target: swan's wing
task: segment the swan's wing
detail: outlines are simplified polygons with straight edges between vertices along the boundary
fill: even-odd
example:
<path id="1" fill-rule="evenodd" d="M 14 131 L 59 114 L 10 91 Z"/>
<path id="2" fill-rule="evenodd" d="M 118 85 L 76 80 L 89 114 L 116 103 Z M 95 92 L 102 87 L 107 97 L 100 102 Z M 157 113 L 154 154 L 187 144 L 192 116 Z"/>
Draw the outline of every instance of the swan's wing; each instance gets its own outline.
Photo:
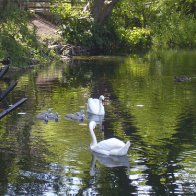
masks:
<path id="1" fill-rule="evenodd" d="M 97 99 L 89 98 L 88 101 L 88 112 L 90 113 L 94 113 L 95 114 L 99 113 L 99 99 Z"/>
<path id="2" fill-rule="evenodd" d="M 119 149 L 125 146 L 125 143 L 115 138 L 109 138 L 111 139 L 104 140 L 100 142 L 96 145 L 96 148 L 103 149 L 109 151 L 115 149 Z"/>
<path id="3" fill-rule="evenodd" d="M 115 155 L 122 156 L 126 155 L 128 150 L 130 146 L 130 141 L 128 141 L 122 148 L 118 149 L 114 149 L 110 151 L 110 155 Z"/>

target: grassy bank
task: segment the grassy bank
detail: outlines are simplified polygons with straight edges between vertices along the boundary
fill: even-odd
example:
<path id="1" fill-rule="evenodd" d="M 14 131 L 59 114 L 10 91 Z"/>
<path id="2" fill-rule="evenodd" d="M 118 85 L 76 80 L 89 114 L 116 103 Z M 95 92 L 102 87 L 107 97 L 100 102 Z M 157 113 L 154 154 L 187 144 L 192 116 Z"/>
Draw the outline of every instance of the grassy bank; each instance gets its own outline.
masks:
<path id="1" fill-rule="evenodd" d="M 45 44 L 39 40 L 36 34 L 36 30 L 34 26 L 29 24 L 34 14 L 21 10 L 17 8 L 12 6 L 10 6 L 5 9 L 0 11 L 0 59 L 4 58 L 9 57 L 11 58 L 12 66 L 23 67 L 37 63 L 44 63 L 50 59 L 55 57 L 55 53 L 51 52 L 48 48 L 46 44 Z"/>

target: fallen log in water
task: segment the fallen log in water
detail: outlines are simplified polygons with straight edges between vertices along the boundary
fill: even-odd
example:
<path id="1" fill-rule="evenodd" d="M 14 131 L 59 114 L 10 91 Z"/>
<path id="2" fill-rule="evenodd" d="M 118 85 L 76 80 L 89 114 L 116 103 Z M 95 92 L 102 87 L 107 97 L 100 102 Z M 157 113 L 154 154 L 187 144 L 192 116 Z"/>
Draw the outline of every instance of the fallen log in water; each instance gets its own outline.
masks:
<path id="1" fill-rule="evenodd" d="M 23 98 L 10 107 L 2 112 L 1 114 L 0 112 L 0 119 L 4 117 L 5 116 L 18 107 L 22 104 L 27 100 L 27 98 Z"/>
<path id="2" fill-rule="evenodd" d="M 4 99 L 15 87 L 17 84 L 17 82 L 15 82 L 13 83 L 9 86 L 7 90 L 3 91 L 0 96 L 0 101 Z"/>
<path id="3" fill-rule="evenodd" d="M 0 80 L 2 78 L 4 74 L 8 71 L 9 67 L 8 65 L 4 67 L 3 67 L 0 72 Z"/>

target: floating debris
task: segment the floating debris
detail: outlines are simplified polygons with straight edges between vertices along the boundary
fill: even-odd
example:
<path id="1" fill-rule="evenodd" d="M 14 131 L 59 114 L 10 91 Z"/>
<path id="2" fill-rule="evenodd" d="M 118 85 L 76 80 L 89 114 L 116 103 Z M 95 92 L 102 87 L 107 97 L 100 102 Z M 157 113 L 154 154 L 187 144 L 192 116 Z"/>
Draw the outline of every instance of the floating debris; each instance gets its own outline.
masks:
<path id="1" fill-rule="evenodd" d="M 143 107 L 145 106 L 141 104 L 139 104 L 135 106 L 139 107 Z"/>
<path id="2" fill-rule="evenodd" d="M 26 115 L 26 113 L 24 112 L 20 112 L 17 114 L 22 115 Z"/>

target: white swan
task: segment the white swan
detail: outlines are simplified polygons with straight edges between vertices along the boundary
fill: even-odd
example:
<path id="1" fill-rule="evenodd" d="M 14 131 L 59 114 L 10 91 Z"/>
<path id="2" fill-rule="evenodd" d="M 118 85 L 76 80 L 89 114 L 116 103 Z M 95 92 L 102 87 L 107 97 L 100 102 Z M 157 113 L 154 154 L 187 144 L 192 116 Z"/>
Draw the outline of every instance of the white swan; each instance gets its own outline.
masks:
<path id="1" fill-rule="evenodd" d="M 98 143 L 96 137 L 94 133 L 94 129 L 96 126 L 96 125 L 95 121 L 91 121 L 89 124 L 90 134 L 91 134 L 92 142 L 90 146 L 90 149 L 95 152 L 106 155 L 110 155 L 121 156 L 126 155 L 128 150 L 130 146 L 130 142 L 128 141 L 126 144 L 120 140 L 115 138 L 112 138 L 104 140 Z"/>
<path id="2" fill-rule="evenodd" d="M 98 98 L 100 99 L 96 99 L 90 98 L 88 100 L 87 111 L 90 113 L 98 115 L 103 115 L 105 114 L 105 110 L 102 102 L 104 100 L 104 96 L 102 95 Z"/>

